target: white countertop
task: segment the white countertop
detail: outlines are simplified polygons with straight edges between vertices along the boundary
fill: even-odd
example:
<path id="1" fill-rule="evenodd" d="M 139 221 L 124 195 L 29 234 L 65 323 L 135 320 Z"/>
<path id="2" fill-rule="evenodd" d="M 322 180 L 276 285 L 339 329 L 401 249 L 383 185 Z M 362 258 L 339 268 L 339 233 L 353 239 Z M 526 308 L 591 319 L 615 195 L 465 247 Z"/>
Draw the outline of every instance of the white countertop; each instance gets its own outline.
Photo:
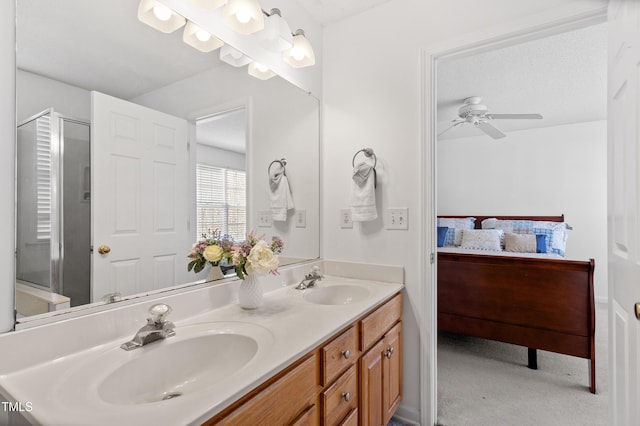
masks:
<path id="1" fill-rule="evenodd" d="M 328 286 L 343 283 L 367 287 L 370 296 L 363 301 L 344 305 L 323 305 L 311 303 L 303 299 L 303 291 L 293 289 L 292 285 L 265 293 L 264 306 L 254 310 L 243 310 L 234 302 L 196 315 L 175 320 L 176 336 L 149 345 L 164 345 L 171 339 L 179 339 L 181 328 L 185 330 L 197 324 L 209 324 L 214 327 L 223 323 L 250 324 L 264 329 L 266 350 L 259 350 L 251 361 L 229 379 L 217 381 L 201 391 L 187 393 L 175 399 L 141 404 L 120 404 L 108 403 L 98 396 L 97 387 L 110 369 L 102 364 L 107 352 L 121 351 L 120 344 L 132 337 L 140 324 L 132 325 L 128 334 L 114 338 L 112 332 L 108 341 L 56 357 L 45 362 L 24 365 L 13 371 L 0 371 L 0 391 L 13 402 L 30 403 L 32 410 L 22 414 L 33 423 L 47 425 L 100 425 L 127 424 L 144 425 L 173 424 L 200 424 L 311 350 L 378 304 L 403 288 L 402 284 L 328 276 L 317 285 Z M 83 377 L 84 384 L 78 386 L 78 368 L 91 373 Z M 204 293 L 193 292 L 192 297 L 203 297 Z M 38 350 L 38 345 L 34 343 L 31 350 Z M 237 286 L 234 282 L 222 285 Z"/>

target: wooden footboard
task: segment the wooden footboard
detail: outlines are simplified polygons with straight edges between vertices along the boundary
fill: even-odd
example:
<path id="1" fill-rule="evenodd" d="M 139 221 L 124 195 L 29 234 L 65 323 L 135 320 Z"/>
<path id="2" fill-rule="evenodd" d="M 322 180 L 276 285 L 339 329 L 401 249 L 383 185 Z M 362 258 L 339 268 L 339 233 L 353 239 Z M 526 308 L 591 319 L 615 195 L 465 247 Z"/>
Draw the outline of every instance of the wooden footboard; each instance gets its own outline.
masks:
<path id="1" fill-rule="evenodd" d="M 594 260 L 582 261 L 449 253 L 439 253 L 437 266 L 438 280 L 438 330 L 495 340 L 584 358 L 590 360 L 590 390 L 595 394 L 595 311 L 593 285 Z"/>

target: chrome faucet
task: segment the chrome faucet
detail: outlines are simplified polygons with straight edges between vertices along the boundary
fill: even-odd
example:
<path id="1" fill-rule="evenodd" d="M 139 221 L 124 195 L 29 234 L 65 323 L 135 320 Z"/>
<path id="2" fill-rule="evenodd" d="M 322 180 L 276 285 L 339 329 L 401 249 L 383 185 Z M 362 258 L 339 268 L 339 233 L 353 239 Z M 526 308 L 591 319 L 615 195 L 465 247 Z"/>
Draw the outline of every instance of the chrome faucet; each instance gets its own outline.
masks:
<path id="1" fill-rule="evenodd" d="M 170 306 L 166 304 L 154 304 L 149 310 L 151 317 L 147 318 L 147 324 L 138 330 L 132 340 L 121 345 L 121 348 L 128 351 L 148 344 L 157 340 L 164 339 L 175 335 L 175 325 L 170 321 L 165 320 L 166 317 L 172 310 Z"/>
<path id="2" fill-rule="evenodd" d="M 294 289 L 302 290 L 314 287 L 316 284 L 316 282 L 323 279 L 323 275 L 320 272 L 320 268 L 316 265 L 314 265 L 309 273 L 305 275 L 305 277 Z"/>

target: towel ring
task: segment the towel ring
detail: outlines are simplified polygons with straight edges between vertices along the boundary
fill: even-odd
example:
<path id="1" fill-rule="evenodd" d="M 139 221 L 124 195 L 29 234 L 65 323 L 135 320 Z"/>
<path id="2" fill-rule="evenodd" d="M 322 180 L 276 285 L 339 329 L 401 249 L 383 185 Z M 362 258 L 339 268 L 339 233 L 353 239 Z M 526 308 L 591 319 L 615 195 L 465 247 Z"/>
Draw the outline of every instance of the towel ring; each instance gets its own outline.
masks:
<path id="1" fill-rule="evenodd" d="M 287 162 L 285 158 L 281 158 L 280 160 L 277 159 L 272 161 L 269 165 L 268 168 L 268 174 L 270 177 L 270 170 L 273 164 L 278 163 L 280 164 L 283 170 L 283 175 L 287 176 L 286 175 L 286 170 L 285 165 L 286 167 Z"/>
<path id="2" fill-rule="evenodd" d="M 363 148 L 356 152 L 352 160 L 352 165 L 354 168 L 355 164 L 355 160 L 357 156 L 360 152 L 364 153 L 365 157 L 373 157 L 374 161 L 373 167 L 374 169 L 377 164 L 377 158 L 372 148 Z"/>
<path id="3" fill-rule="evenodd" d="M 372 166 L 374 177 L 374 189 L 377 188 L 377 173 L 375 168 L 377 164 L 377 158 L 372 148 L 363 148 L 356 152 L 353 157 L 352 162 L 352 167 L 355 167 L 355 161 L 358 154 L 362 152 L 365 156 L 367 158 L 373 157 L 374 161 L 373 168 Z"/>

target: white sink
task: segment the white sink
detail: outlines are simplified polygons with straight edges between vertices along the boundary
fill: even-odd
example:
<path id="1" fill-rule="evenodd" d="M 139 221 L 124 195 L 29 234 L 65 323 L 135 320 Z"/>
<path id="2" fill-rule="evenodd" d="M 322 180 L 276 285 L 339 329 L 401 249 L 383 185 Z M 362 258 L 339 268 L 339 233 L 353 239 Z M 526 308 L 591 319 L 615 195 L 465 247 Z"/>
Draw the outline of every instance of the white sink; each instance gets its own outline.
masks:
<path id="1" fill-rule="evenodd" d="M 64 389 L 77 389 L 93 377 L 95 393 L 92 399 L 108 404 L 132 406 L 142 404 L 162 403 L 213 388 L 233 379 L 235 375 L 249 366 L 259 353 L 273 345 L 273 337 L 270 331 L 258 325 L 239 322 L 210 322 L 175 328 L 176 335 L 127 352 L 116 345 L 73 368 L 61 384 Z"/>
<path id="2" fill-rule="evenodd" d="M 318 286 L 305 290 L 303 297 L 306 301 L 317 304 L 326 305 L 343 305 L 361 302 L 370 297 L 370 291 L 365 287 L 349 284 L 324 285 L 321 281 Z"/>

